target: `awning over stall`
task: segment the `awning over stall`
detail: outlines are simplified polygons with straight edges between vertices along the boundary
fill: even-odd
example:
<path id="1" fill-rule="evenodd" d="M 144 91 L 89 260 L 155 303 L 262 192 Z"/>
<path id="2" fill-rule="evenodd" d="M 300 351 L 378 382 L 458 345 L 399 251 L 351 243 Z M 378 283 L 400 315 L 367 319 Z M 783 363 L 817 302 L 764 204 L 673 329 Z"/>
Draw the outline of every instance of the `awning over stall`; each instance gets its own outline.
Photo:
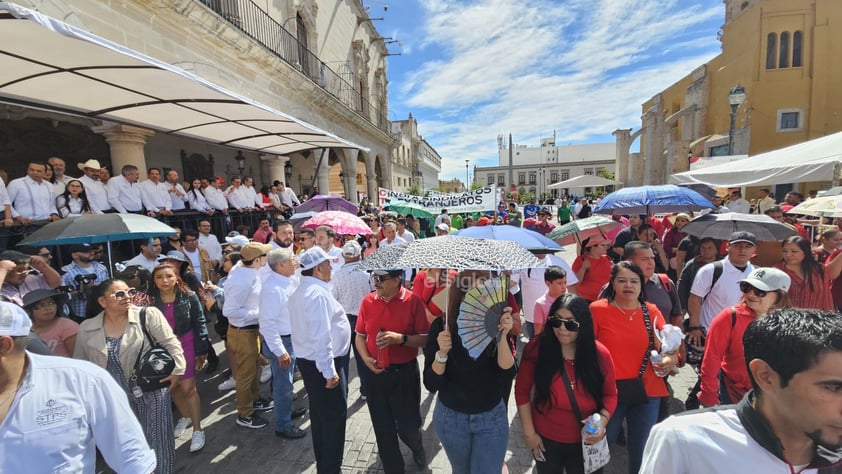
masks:
<path id="1" fill-rule="evenodd" d="M 0 2 L 0 102 L 107 121 L 133 125 L 222 145 L 274 154 L 286 154 L 303 150 L 329 147 L 367 149 L 270 107 L 227 90 L 179 68 L 147 56 L 73 26 L 12 3 Z"/>
<path id="2" fill-rule="evenodd" d="M 620 185 L 624 183 L 593 175 L 582 175 L 567 180 L 552 184 L 547 186 L 548 189 L 553 189 L 558 188 L 562 189 L 579 188 L 601 186 L 605 186 Z"/>
<path id="3" fill-rule="evenodd" d="M 833 134 L 784 148 L 756 155 L 744 159 L 672 175 L 668 181 L 672 184 L 702 183 L 713 187 L 766 186 L 787 183 L 830 181 L 837 179 L 842 161 L 842 132 Z"/>

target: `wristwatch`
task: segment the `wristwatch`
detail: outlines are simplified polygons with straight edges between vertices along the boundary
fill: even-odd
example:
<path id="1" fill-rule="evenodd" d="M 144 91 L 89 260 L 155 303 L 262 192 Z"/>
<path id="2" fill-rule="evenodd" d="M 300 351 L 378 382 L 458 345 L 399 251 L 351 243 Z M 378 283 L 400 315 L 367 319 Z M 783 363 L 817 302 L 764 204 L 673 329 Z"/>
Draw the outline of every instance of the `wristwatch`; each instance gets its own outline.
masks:
<path id="1" fill-rule="evenodd" d="M 447 362 L 448 358 L 448 357 L 446 354 L 444 357 L 440 357 L 439 353 L 437 352 L 436 352 L 434 357 L 435 361 L 441 364 L 445 364 Z"/>
<path id="2" fill-rule="evenodd" d="M 408 336 L 405 334 L 403 334 L 402 337 L 402 343 L 401 341 L 400 345 L 403 346 L 407 343 L 408 339 Z"/>

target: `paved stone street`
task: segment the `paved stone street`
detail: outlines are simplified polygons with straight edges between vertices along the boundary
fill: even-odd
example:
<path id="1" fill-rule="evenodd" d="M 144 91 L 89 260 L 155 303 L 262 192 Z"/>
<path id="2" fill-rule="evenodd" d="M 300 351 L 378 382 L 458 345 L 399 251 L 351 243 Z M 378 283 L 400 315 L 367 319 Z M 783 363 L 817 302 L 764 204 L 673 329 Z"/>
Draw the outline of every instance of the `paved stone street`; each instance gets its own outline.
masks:
<path id="1" fill-rule="evenodd" d="M 208 442 L 203 451 L 193 454 L 188 452 L 191 428 L 177 440 L 177 471 L 187 473 L 259 472 L 264 473 L 316 473 L 309 433 L 309 419 L 307 415 L 298 421 L 300 427 L 308 431 L 308 436 L 299 440 L 284 440 L 274 435 L 271 411 L 266 413 L 270 426 L 259 430 L 252 430 L 237 426 L 235 422 L 234 391 L 218 392 L 216 386 L 224 378 L 219 374 L 226 367 L 222 366 L 213 376 L 200 376 L 199 389 L 203 404 L 204 426 Z M 349 393 L 349 401 L 343 473 L 383 473 L 377 454 L 375 439 L 371 426 L 367 406 L 359 398 L 359 380 L 356 376 L 355 365 L 352 360 Z M 425 446 L 428 454 L 429 467 L 426 471 L 416 468 L 412 461 L 409 450 L 403 446 L 408 473 L 449 473 L 451 468 L 432 428 L 432 418 L 435 396 L 423 390 L 422 395 L 422 412 L 425 416 L 423 429 Z M 533 471 L 534 463 L 523 442 L 521 428 L 513 398 L 509 401 L 509 416 L 511 423 L 508 452 L 506 458 L 510 473 L 527 473 Z M 692 369 L 688 367 L 671 381 L 677 395 L 682 401 L 695 380 Z M 626 460 L 625 447 L 612 448 L 612 461 L 605 474 L 626 473 Z M 301 381 L 295 383 L 295 391 L 298 396 L 296 404 L 306 406 L 308 398 Z M 268 397 L 269 384 L 261 385 L 262 392 Z M 682 405 L 673 400 L 673 412 Z M 222 345 L 218 342 L 215 347 L 222 354 Z M 419 364 L 423 362 L 423 357 L 419 356 Z"/>

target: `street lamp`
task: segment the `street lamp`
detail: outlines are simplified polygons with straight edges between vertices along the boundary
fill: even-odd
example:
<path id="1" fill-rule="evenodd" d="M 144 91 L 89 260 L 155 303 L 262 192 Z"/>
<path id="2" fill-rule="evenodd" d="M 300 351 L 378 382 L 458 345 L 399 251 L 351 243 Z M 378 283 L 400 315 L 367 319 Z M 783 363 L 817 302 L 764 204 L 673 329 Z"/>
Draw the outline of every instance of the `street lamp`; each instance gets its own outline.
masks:
<path id="1" fill-rule="evenodd" d="M 466 176 L 465 187 L 465 191 L 468 191 L 469 189 L 469 160 L 467 159 L 465 160 L 466 166 Z"/>
<path id="2" fill-rule="evenodd" d="M 239 175 L 242 176 L 245 168 L 245 163 L 246 159 L 241 150 L 240 151 L 239 149 L 237 154 L 234 158 L 237 162 L 237 166 L 239 171 Z"/>
<path id="3" fill-rule="evenodd" d="M 292 175 L 293 170 L 293 166 L 292 166 L 290 161 L 288 159 L 287 161 L 284 165 L 284 174 L 286 178 L 287 183 L 289 182 Z"/>
<path id="4" fill-rule="evenodd" d="M 729 103 L 731 108 L 729 133 L 728 150 L 728 155 L 733 155 L 734 151 L 734 135 L 737 110 L 745 99 L 746 95 L 744 87 L 738 84 L 730 90 L 728 97 Z"/>

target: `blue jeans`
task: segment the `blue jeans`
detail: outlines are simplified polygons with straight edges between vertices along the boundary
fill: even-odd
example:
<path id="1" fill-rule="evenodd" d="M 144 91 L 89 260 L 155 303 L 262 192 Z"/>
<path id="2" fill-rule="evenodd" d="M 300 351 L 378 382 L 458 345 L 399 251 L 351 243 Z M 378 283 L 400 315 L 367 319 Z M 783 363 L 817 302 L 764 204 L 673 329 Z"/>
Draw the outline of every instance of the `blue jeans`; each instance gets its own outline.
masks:
<path id="1" fill-rule="evenodd" d="M 274 406 L 275 424 L 275 431 L 282 432 L 288 430 L 292 425 L 291 417 L 293 409 L 293 379 L 296 359 L 290 336 L 282 336 L 282 341 L 289 354 L 291 361 L 290 365 L 287 369 L 282 369 L 279 364 L 277 356 L 273 354 L 264 340 L 261 345 L 263 355 L 269 360 L 272 374 L 272 390 Z"/>
<path id="2" fill-rule="evenodd" d="M 651 428 L 656 424 L 661 401 L 661 397 L 649 397 L 648 402 L 641 405 L 630 407 L 623 404 L 619 404 L 610 419 L 607 428 L 607 438 L 610 445 L 615 443 L 624 419 L 628 422 L 626 436 L 629 460 L 628 465 L 628 473 L 637 474 L 642 462 L 642 456 Z"/>
<path id="3" fill-rule="evenodd" d="M 502 401 L 491 410 L 476 414 L 467 414 L 452 410 L 437 399 L 433 417 L 433 425 L 450 463 L 454 474 L 488 473 L 499 472 L 502 468 L 507 448 L 509 427 L 506 408 Z"/>

